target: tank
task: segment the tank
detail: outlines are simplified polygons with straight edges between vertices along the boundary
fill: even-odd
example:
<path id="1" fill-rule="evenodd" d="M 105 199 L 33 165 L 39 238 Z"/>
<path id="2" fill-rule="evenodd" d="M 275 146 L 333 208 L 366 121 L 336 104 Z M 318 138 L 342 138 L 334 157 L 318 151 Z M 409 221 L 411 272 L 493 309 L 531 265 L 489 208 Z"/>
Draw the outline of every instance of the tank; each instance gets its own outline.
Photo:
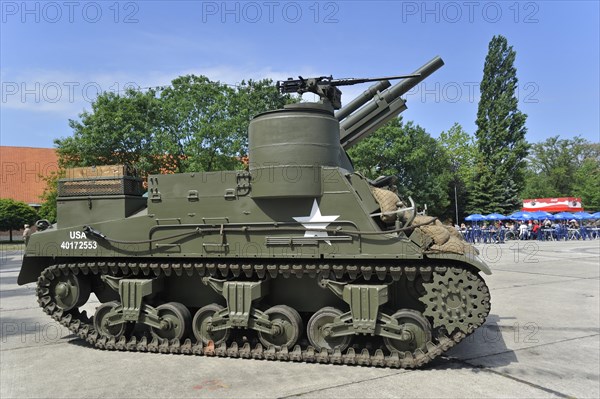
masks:
<path id="1" fill-rule="evenodd" d="M 146 196 L 142 180 L 127 166 L 105 166 L 71 169 L 59 183 L 58 224 L 40 221 L 26 248 L 18 284 L 37 282 L 36 295 L 42 310 L 95 348 L 289 361 L 411 368 L 423 366 L 450 349 L 484 323 L 490 309 L 490 294 L 482 276 L 491 270 L 451 226 L 445 226 L 434 217 L 418 214 L 412 198 L 400 198 L 393 175 L 372 181 L 355 171 L 346 150 L 407 108 L 401 96 L 444 64 L 437 57 L 391 86 L 388 78 L 366 79 L 298 78 L 277 83 L 281 92 L 313 92 L 321 98 L 318 102 L 294 104 L 255 116 L 249 127 L 249 165 L 246 170 L 190 173 L 148 176 Z M 371 81 L 378 82 L 342 108 L 340 86 Z M 97 298 L 99 305 L 93 310 L 89 300 Z"/>

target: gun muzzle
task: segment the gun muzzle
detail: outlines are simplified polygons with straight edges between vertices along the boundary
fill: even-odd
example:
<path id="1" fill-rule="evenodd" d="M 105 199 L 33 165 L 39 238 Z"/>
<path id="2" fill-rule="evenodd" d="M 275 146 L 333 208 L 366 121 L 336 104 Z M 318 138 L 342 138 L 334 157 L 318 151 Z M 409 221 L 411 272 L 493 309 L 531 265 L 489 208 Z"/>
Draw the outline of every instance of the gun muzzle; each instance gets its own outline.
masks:
<path id="1" fill-rule="evenodd" d="M 412 73 L 417 76 L 405 79 L 399 82 L 391 88 L 387 90 L 383 94 L 386 99 L 389 102 L 407 93 L 407 92 L 440 68 L 444 65 L 443 61 L 438 55 L 426 64 Z"/>

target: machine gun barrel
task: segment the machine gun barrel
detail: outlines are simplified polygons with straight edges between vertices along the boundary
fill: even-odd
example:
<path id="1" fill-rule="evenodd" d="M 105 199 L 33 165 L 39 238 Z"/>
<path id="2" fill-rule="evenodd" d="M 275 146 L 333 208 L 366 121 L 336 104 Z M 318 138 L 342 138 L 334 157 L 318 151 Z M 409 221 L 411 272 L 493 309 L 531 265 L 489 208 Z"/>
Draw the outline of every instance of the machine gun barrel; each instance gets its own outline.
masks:
<path id="1" fill-rule="evenodd" d="M 385 81 L 410 78 L 415 77 L 421 76 L 417 74 L 411 74 L 409 75 L 402 75 L 386 77 L 370 78 L 354 78 L 336 79 L 332 79 L 330 82 L 331 85 L 336 86 L 342 86 L 358 84 L 372 82 Z"/>
<path id="2" fill-rule="evenodd" d="M 395 85 L 387 89 L 378 96 L 367 103 L 359 109 L 360 105 L 348 112 L 344 109 L 354 103 L 359 104 L 365 97 L 359 97 L 360 101 L 354 100 L 336 114 L 337 119 L 341 121 L 340 125 L 341 129 L 340 137 L 340 141 L 344 149 L 348 149 L 363 139 L 367 137 L 384 124 L 397 115 L 406 109 L 405 101 L 399 98 L 445 64 L 439 56 L 437 56 L 415 71 L 412 76 L 404 79 Z M 375 97 L 374 93 L 371 98 Z"/>

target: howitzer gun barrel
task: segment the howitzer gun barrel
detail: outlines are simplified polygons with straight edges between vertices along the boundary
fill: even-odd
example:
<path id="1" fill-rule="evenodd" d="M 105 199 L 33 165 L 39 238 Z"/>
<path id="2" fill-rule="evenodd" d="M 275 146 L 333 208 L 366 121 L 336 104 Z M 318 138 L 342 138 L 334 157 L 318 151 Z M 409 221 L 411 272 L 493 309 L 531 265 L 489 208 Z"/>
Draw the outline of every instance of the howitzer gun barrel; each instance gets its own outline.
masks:
<path id="1" fill-rule="evenodd" d="M 340 121 L 374 98 L 377 93 L 386 89 L 390 87 L 391 83 L 387 80 L 383 80 L 378 82 L 370 87 L 359 96 L 343 107 L 335 113 L 335 117 Z"/>
<path id="2" fill-rule="evenodd" d="M 406 109 L 405 101 L 399 98 L 445 64 L 439 56 L 437 56 L 412 73 L 414 76 L 404 79 L 395 85 L 382 92 L 379 96 L 373 95 L 373 99 L 352 114 L 344 115 L 345 120 L 339 116 L 339 111 L 336 115 L 337 119 L 341 121 L 340 125 L 341 129 L 340 137 L 340 141 L 344 149 L 348 149 L 363 139 L 367 137 L 384 124 L 397 115 Z M 347 106 L 341 109 L 340 112 L 356 101 L 355 99 Z"/>

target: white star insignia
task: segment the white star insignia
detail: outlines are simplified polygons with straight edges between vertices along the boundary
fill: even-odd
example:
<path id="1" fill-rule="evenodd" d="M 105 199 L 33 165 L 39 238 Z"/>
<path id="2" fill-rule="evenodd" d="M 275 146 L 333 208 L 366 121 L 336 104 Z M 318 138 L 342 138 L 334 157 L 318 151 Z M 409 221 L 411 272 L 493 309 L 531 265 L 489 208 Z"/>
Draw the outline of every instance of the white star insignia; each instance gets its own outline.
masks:
<path id="1" fill-rule="evenodd" d="M 309 216 L 301 217 L 293 217 L 293 219 L 302 224 L 307 230 L 305 233 L 304 237 L 328 237 L 327 231 L 311 230 L 312 229 L 325 229 L 329 224 L 337 219 L 341 215 L 329 216 L 323 216 L 320 210 L 316 199 L 315 199 Z M 326 240 L 325 242 L 331 245 L 330 241 Z"/>

